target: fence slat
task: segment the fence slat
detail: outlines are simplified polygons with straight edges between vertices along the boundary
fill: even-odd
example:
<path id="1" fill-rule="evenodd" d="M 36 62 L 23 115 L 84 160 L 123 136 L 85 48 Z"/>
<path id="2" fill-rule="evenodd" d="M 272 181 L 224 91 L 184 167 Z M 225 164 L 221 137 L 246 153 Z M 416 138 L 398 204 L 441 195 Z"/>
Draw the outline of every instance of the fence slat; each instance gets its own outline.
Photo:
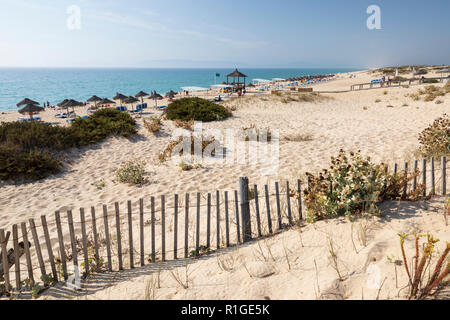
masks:
<path id="1" fill-rule="evenodd" d="M 286 181 L 286 196 L 287 206 L 288 220 L 290 225 L 293 225 L 292 214 L 291 209 L 290 196 L 290 192 L 289 181 Z"/>
<path id="2" fill-rule="evenodd" d="M 206 243 L 207 243 L 205 247 L 210 248 L 211 244 L 211 222 L 211 195 L 209 192 L 207 195 L 207 233 L 206 238 L 207 236 Z"/>
<path id="3" fill-rule="evenodd" d="M 226 243 L 226 247 L 228 247 L 230 246 L 230 242 L 229 223 L 229 217 L 228 198 L 228 191 L 225 191 L 224 193 L 225 211 L 225 225 Z"/>
<path id="4" fill-rule="evenodd" d="M 163 195 L 161 195 L 161 243 L 161 249 L 162 261 L 166 261 L 166 257 L 165 238 L 165 196 Z"/>
<path id="5" fill-rule="evenodd" d="M 265 185 L 265 191 L 266 207 L 267 215 L 268 225 L 269 233 L 271 234 L 273 233 L 272 226 L 271 214 L 270 209 L 270 205 L 269 192 L 268 185 Z"/>
<path id="6" fill-rule="evenodd" d="M 199 250 L 200 242 L 200 196 L 201 196 L 199 192 L 197 194 L 197 205 L 196 224 L 196 247 L 195 245 L 196 250 Z"/>
<path id="7" fill-rule="evenodd" d="M 422 183 L 424 186 L 423 195 L 425 198 L 427 194 L 426 189 L 427 189 L 426 186 L 426 159 L 423 159 L 422 162 Z"/>
<path id="8" fill-rule="evenodd" d="M 96 218 L 95 209 L 92 205 L 91 209 L 92 229 L 94 241 L 94 245 L 95 259 L 96 266 L 98 269 L 100 262 L 99 249 L 98 238 L 97 227 Z"/>
<path id="9" fill-rule="evenodd" d="M 87 244 L 87 234 L 86 230 L 85 213 L 84 208 L 80 208 L 80 219 L 81 223 L 82 241 L 83 247 L 84 261 L 85 277 L 87 277 L 89 273 L 89 258 Z"/>
<path id="10" fill-rule="evenodd" d="M 20 255 L 19 251 L 18 234 L 18 229 L 16 224 L 15 223 L 12 227 L 13 240 L 14 256 L 15 276 L 16 289 L 19 290 L 21 287 L 20 266 Z"/>
<path id="11" fill-rule="evenodd" d="M 443 155 L 441 159 L 442 177 L 442 195 L 446 195 L 446 161 L 446 157 L 444 156 Z"/>
<path id="12" fill-rule="evenodd" d="M 36 252 L 38 259 L 39 264 L 42 276 L 46 276 L 46 271 L 44 261 L 42 255 L 42 253 L 38 235 L 37 236 L 37 232 L 35 224 L 34 219 L 29 219 L 30 226 L 32 234 Z"/>
<path id="13" fill-rule="evenodd" d="M 302 208 L 302 203 L 301 182 L 299 178 L 297 181 L 298 203 L 298 207 L 299 219 L 299 224 L 302 219 L 303 219 Z"/>
<path id="14" fill-rule="evenodd" d="M 156 220 L 155 219 L 155 198 L 153 197 L 151 197 L 151 251 L 151 260 L 153 263 L 156 262 L 156 245 L 155 224 Z"/>
<path id="15" fill-rule="evenodd" d="M 394 165 L 394 175 L 396 175 L 398 171 L 398 165 L 396 162 Z"/>
<path id="16" fill-rule="evenodd" d="M 118 257 L 118 264 L 119 270 L 123 270 L 122 248 L 121 237 L 121 227 L 120 216 L 119 203 L 115 201 L 115 212 L 116 232 L 117 243 Z"/>
<path id="17" fill-rule="evenodd" d="M 277 212 L 278 228 L 280 230 L 282 229 L 282 225 L 281 208 L 280 200 L 279 187 L 279 183 L 277 182 L 275 182 L 276 201 L 277 208 Z"/>
<path id="18" fill-rule="evenodd" d="M 42 215 L 41 218 L 42 227 L 44 232 L 46 246 L 49 259 L 51 267 L 53 279 L 58 282 L 58 276 L 55 264 L 52 246 L 51 243 L 47 224 L 46 217 L 45 215 Z"/>
<path id="19" fill-rule="evenodd" d="M 134 257 L 133 238 L 133 233 L 132 214 L 132 205 L 131 200 L 128 200 L 127 202 L 128 216 L 128 228 L 129 234 L 128 232 L 129 250 L 130 268 L 133 269 L 134 267 Z"/>
<path id="20" fill-rule="evenodd" d="M 404 163 L 404 167 L 405 181 L 403 191 L 403 197 L 406 198 L 408 186 L 408 180 L 406 179 L 408 176 L 408 166 L 409 166 L 408 162 L 406 162 Z"/>
<path id="21" fill-rule="evenodd" d="M 57 230 L 59 247 L 60 256 L 63 275 L 64 280 L 67 280 L 68 278 L 66 258 L 65 248 L 63 235 L 62 230 L 61 222 L 60 213 L 61 212 L 57 211 L 55 213 L 55 218 Z"/>
<path id="22" fill-rule="evenodd" d="M 414 171 L 415 175 L 413 179 L 413 184 L 412 188 L 413 192 L 415 192 L 417 188 L 417 178 L 416 174 L 418 170 L 418 160 L 415 160 L 414 163 Z"/>
<path id="23" fill-rule="evenodd" d="M 434 157 L 431 157 L 430 163 L 431 169 L 431 194 L 434 195 L 435 195 L 435 164 Z"/>
<path id="24" fill-rule="evenodd" d="M 179 198 L 178 194 L 175 194 L 174 199 L 174 258 L 176 261 L 177 257 L 178 239 L 178 198 Z"/>
<path id="25" fill-rule="evenodd" d="M 69 228 L 70 237 L 71 241 L 72 255 L 72 260 L 73 262 L 75 279 L 79 279 L 79 272 L 78 259 L 76 241 L 74 229 L 73 219 L 71 210 L 67 210 L 67 216 Z"/>
<path id="26" fill-rule="evenodd" d="M 241 214 L 242 230 L 242 238 L 244 243 L 252 239 L 251 217 L 250 216 L 249 192 L 249 186 L 248 188 L 249 181 L 247 177 L 239 177 L 240 195 Z"/>
<path id="27" fill-rule="evenodd" d="M 189 242 L 189 236 L 188 232 L 189 228 L 189 193 L 186 193 L 185 198 L 185 229 L 184 234 L 185 238 L 184 245 L 184 258 L 188 258 Z"/>
<path id="28" fill-rule="evenodd" d="M 21 229 L 22 235 L 24 242 L 24 246 L 26 258 L 27 267 L 28 277 L 32 284 L 34 284 L 34 276 L 33 274 L 30 250 L 30 243 L 28 239 L 27 227 L 25 222 L 21 222 Z"/>
<path id="29" fill-rule="evenodd" d="M 256 184 L 254 186 L 254 193 L 255 205 L 256 217 L 257 227 L 258 237 L 260 237 L 262 236 L 261 225 L 260 212 L 259 203 L 258 188 Z"/>
<path id="30" fill-rule="evenodd" d="M 11 287 L 10 284 L 9 267 L 9 263 L 7 253 L 7 243 L 4 229 L 0 229 L 0 241 L 2 256 L 3 276 L 5 283 L 5 288 L 6 292 L 9 292 Z"/>
<path id="31" fill-rule="evenodd" d="M 112 271 L 111 251 L 111 247 L 109 231 L 108 218 L 107 206 L 103 204 L 104 229 L 105 227 L 105 237 L 107 253 L 107 261 L 108 271 Z"/>
<path id="32" fill-rule="evenodd" d="M 235 214 L 237 233 L 237 242 L 239 243 L 241 242 L 240 229 L 240 219 L 239 208 L 238 191 L 236 190 L 234 190 L 235 202 Z"/>
<path id="33" fill-rule="evenodd" d="M 140 262 L 141 266 L 144 266 L 145 264 L 144 242 L 144 200 L 141 198 L 139 201 L 139 215 L 140 235 Z"/>
<path id="34" fill-rule="evenodd" d="M 219 249 L 220 247 L 220 192 L 218 191 L 216 191 L 216 248 Z"/>

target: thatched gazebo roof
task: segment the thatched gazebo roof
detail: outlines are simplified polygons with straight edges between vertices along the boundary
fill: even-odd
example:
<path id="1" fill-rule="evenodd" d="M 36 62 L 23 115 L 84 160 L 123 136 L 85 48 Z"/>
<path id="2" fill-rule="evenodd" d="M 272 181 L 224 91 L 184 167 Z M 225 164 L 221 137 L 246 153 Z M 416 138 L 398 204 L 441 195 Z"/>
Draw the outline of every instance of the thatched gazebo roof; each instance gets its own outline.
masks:
<path id="1" fill-rule="evenodd" d="M 245 78 L 248 76 L 238 71 L 238 69 L 234 69 L 236 70 L 231 73 L 226 76 L 228 77 L 232 77 Z"/>

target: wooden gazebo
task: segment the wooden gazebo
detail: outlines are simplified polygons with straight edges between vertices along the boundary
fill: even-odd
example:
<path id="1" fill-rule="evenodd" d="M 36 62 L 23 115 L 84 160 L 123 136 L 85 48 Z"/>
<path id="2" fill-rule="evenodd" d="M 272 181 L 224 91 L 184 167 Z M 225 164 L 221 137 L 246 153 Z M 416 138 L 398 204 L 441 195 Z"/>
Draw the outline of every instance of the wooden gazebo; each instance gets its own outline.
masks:
<path id="1" fill-rule="evenodd" d="M 236 69 L 233 72 L 227 75 L 227 84 L 231 84 L 229 82 L 229 78 L 233 78 L 233 82 L 232 83 L 235 87 L 235 89 L 240 89 L 242 84 L 245 88 L 247 75 L 243 74 Z M 243 80 L 243 82 L 240 82 L 240 78 L 244 79 Z M 237 77 L 237 81 L 236 83 L 236 79 Z"/>

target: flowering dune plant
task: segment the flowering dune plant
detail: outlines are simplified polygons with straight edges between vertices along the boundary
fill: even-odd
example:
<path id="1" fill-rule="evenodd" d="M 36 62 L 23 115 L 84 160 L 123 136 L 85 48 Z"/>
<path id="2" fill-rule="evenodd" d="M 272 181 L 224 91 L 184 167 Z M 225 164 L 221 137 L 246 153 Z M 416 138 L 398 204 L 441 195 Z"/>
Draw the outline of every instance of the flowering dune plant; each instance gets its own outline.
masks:
<path id="1" fill-rule="evenodd" d="M 450 155 L 450 118 L 446 113 L 441 117 L 436 119 L 430 126 L 420 133 L 419 137 L 419 141 L 421 145 L 420 148 L 421 153 L 425 156 L 429 156 Z"/>
<path id="2" fill-rule="evenodd" d="M 308 210 L 308 220 L 313 221 L 345 215 L 350 216 L 365 213 L 378 213 L 377 204 L 386 200 L 400 199 L 405 200 L 416 200 L 423 191 L 423 186 L 419 186 L 414 192 L 405 192 L 408 181 L 409 181 L 419 174 L 415 171 L 409 175 L 405 172 L 393 174 L 388 172 L 384 163 L 376 164 L 372 163 L 370 159 L 362 157 L 360 153 L 350 152 L 348 156 L 345 151 L 341 150 L 338 156 L 331 158 L 331 165 L 329 169 L 325 169 L 317 176 L 307 173 L 310 180 L 309 188 L 304 191 L 305 199 Z"/>

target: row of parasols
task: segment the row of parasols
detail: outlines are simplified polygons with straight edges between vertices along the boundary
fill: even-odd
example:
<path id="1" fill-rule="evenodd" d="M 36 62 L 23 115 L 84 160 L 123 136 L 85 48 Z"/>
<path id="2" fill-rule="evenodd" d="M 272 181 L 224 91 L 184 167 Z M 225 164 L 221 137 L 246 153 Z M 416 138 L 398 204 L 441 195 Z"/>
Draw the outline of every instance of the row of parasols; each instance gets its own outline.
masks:
<path id="1" fill-rule="evenodd" d="M 127 96 L 120 93 L 117 93 L 113 100 L 119 100 L 121 105 L 125 103 L 126 104 L 132 104 L 138 102 L 140 97 L 142 104 L 144 97 L 155 100 L 155 105 L 157 108 L 157 100 L 164 97 L 155 91 L 150 94 L 141 91 L 134 96 Z M 19 113 L 24 114 L 29 114 L 31 121 L 33 118 L 33 114 L 39 112 L 46 110 L 38 104 L 39 103 L 28 98 L 26 98 L 18 103 L 16 107 L 22 107 L 19 111 Z M 69 108 L 72 108 L 85 105 L 83 104 L 85 103 L 77 101 L 73 99 L 66 99 L 56 105 L 62 108 L 66 108 L 68 115 L 69 111 Z M 98 105 L 103 106 L 113 104 L 116 102 L 105 98 L 101 98 L 95 95 L 86 101 L 90 103 L 94 103 L 96 108 Z M 172 90 L 166 94 L 166 98 L 172 99 L 178 94 Z"/>

